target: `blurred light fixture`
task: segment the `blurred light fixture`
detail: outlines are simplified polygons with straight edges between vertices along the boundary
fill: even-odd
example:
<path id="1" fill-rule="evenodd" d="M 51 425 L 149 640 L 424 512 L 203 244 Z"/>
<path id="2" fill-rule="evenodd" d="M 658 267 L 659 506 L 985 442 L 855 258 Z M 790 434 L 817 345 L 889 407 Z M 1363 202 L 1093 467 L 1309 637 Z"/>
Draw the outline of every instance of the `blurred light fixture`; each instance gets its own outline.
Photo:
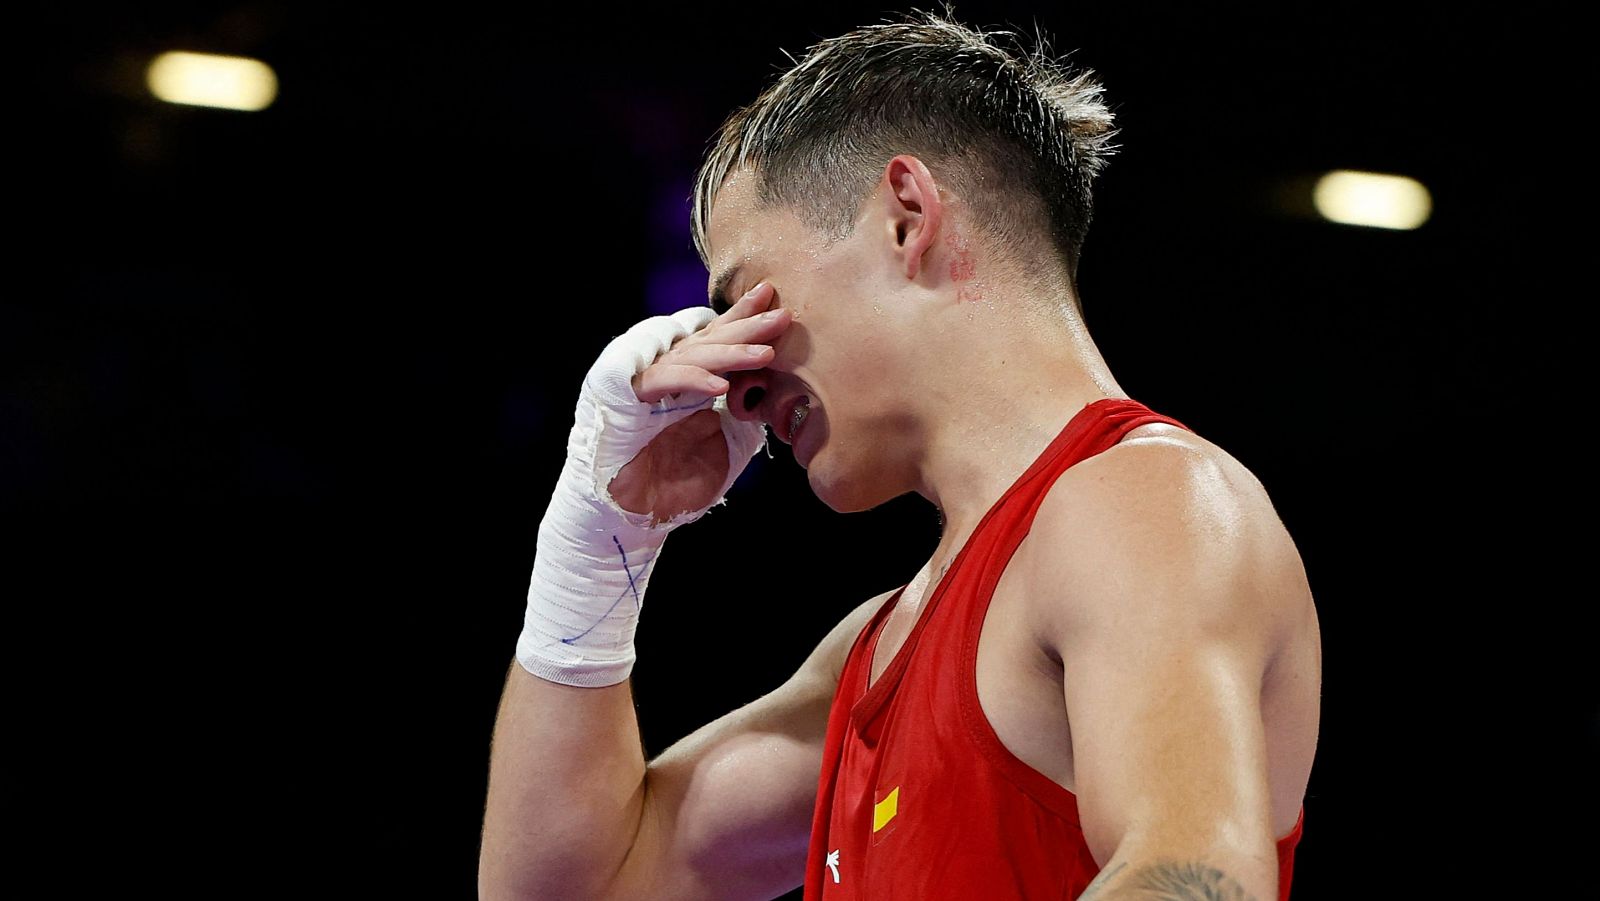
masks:
<path id="1" fill-rule="evenodd" d="M 1403 176 L 1348 170 L 1336 170 L 1321 176 L 1313 190 L 1313 202 L 1318 212 L 1326 219 L 1343 224 L 1390 229 L 1409 230 L 1421 226 L 1430 217 L 1432 202 L 1428 191 L 1419 181 Z"/>
<path id="2" fill-rule="evenodd" d="M 174 51 L 162 54 L 154 59 L 147 70 L 146 79 L 150 91 L 160 99 L 172 103 L 257 112 L 271 104 L 277 94 L 277 78 L 272 69 L 261 61 L 243 57 Z"/>

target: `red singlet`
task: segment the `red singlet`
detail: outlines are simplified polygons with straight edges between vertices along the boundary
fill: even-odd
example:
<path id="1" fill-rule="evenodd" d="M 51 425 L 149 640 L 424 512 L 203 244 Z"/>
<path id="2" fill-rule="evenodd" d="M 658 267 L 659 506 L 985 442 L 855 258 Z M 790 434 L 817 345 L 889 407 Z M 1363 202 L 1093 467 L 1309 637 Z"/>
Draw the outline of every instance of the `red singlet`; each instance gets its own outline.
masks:
<path id="1" fill-rule="evenodd" d="M 900 591 L 883 605 L 856 639 L 850 651 L 830 713 L 806 871 L 804 901 L 1075 900 L 1099 872 L 1080 828 L 1075 795 L 1019 759 L 1002 744 L 979 705 L 975 665 L 983 618 L 1000 575 L 1031 526 L 1036 511 L 1055 479 L 1070 466 L 1114 446 L 1129 430 L 1152 421 L 1187 427 L 1132 400 L 1108 398 L 1086 405 L 985 515 L 929 598 L 909 636 L 870 691 L 866 690 L 876 638 Z M 1304 806 L 1292 832 L 1277 841 L 1280 901 L 1288 900 L 1295 848 L 1303 832 Z"/>

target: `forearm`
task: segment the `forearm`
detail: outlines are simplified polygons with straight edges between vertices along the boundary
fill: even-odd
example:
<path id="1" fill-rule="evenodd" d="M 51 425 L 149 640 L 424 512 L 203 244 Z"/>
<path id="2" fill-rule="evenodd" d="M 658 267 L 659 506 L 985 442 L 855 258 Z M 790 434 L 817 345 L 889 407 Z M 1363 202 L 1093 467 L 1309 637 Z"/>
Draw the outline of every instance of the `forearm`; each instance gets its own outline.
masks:
<path id="1" fill-rule="evenodd" d="M 629 681 L 601 688 L 579 688 L 545 681 L 513 663 L 500 706 L 491 749 L 489 782 L 479 866 L 480 899 L 491 901 L 528 898 L 599 897 L 631 849 L 643 814 L 646 765 Z"/>
<path id="2" fill-rule="evenodd" d="M 688 342 L 717 319 L 710 309 L 697 306 L 641 321 L 608 344 L 584 378 L 567 443 L 567 458 L 539 525 L 524 618 L 492 739 L 489 782 L 479 865 L 480 897 L 492 901 L 528 898 L 604 898 L 638 840 L 647 805 L 647 771 L 629 680 L 635 660 L 634 637 L 655 563 L 671 530 L 695 520 L 721 501 L 746 464 L 766 441 L 761 421 L 734 417 L 723 397 L 706 395 L 703 377 L 694 396 L 668 378 L 648 403 L 639 396 L 634 377 L 657 372 L 656 361 L 680 342 Z M 655 479 L 629 478 L 623 472 L 653 474 Z M 614 497 L 613 484 L 632 489 Z M 668 370 L 693 369 L 673 362 Z"/>
<path id="3" fill-rule="evenodd" d="M 1275 901 L 1278 897 L 1276 860 L 1269 863 L 1243 854 L 1213 853 L 1198 856 L 1161 854 L 1149 850 L 1119 849 L 1077 901 Z"/>

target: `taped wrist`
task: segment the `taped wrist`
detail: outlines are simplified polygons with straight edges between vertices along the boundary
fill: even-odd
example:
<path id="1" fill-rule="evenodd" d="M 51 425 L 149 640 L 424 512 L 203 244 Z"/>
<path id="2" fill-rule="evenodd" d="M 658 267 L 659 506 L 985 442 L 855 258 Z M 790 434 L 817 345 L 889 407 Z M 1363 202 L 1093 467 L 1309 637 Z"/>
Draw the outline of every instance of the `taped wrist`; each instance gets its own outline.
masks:
<path id="1" fill-rule="evenodd" d="M 550 681 L 581 687 L 600 687 L 626 681 L 635 661 L 634 636 L 648 580 L 669 533 L 726 501 L 726 493 L 748 462 L 765 443 L 765 425 L 736 419 L 728 410 L 725 395 L 694 401 L 672 394 L 651 405 L 638 401 L 631 382 L 679 339 L 707 326 L 717 316 L 709 307 L 690 307 L 672 314 L 647 318 L 608 344 L 584 379 L 568 439 L 567 458 L 540 525 L 522 632 L 517 642 L 516 659 L 528 672 Z M 661 523 L 650 514 L 625 510 L 610 496 L 609 483 L 662 430 L 708 407 L 718 412 L 729 453 L 728 475 L 715 500 L 705 508 L 683 512 Z"/>

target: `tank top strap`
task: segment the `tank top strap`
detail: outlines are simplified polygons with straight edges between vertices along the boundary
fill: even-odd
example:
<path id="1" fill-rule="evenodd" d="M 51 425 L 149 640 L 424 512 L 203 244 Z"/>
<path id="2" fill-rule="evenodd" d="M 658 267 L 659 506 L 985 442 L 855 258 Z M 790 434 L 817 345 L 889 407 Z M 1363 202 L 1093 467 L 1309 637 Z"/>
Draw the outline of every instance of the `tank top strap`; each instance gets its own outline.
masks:
<path id="1" fill-rule="evenodd" d="M 1132 429 L 1157 421 L 1189 430 L 1177 419 L 1154 412 L 1138 401 L 1121 398 L 1105 398 L 1081 407 L 1016 486 L 996 507 L 994 519 L 983 536 L 982 564 L 973 569 L 971 586 L 963 598 L 959 625 L 949 631 L 955 645 L 945 647 L 957 664 L 951 671 L 947 694 L 957 699 L 957 709 L 978 750 L 1015 785 L 1077 828 L 1078 817 L 1076 796 L 1017 758 L 1004 745 L 983 712 L 977 694 L 977 662 L 979 639 L 996 587 L 1015 553 L 1029 534 L 1037 511 L 1057 479 L 1073 466 L 1116 445 Z"/>
<path id="2" fill-rule="evenodd" d="M 1004 564 L 1027 533 L 1035 513 L 1056 478 L 1073 465 L 1116 444 L 1128 431 L 1151 422 L 1163 422 L 1187 429 L 1180 421 L 1156 412 L 1138 401 L 1124 398 L 1104 398 L 1085 405 L 1064 426 L 1027 469 L 990 508 L 950 564 L 946 573 L 936 584 L 900 650 L 888 664 L 876 683 L 867 685 L 877 636 L 906 586 L 902 586 L 878 611 L 858 636 L 848 658 L 845 684 L 854 700 L 852 715 L 858 727 L 865 730 L 892 694 L 926 625 L 942 602 L 947 586 L 961 579 L 970 555 L 988 559 L 998 551 Z M 986 607 L 991 584 L 983 589 L 979 607 Z"/>
<path id="3" fill-rule="evenodd" d="M 1173 417 L 1153 411 L 1141 402 L 1126 398 L 1104 398 L 1087 405 L 1076 414 L 1018 484 L 1020 497 L 1006 499 L 1012 504 L 1021 503 L 1023 509 L 1012 515 L 1022 521 L 1024 534 L 1035 513 L 1057 478 L 1069 468 L 1118 444 L 1127 433 L 1143 425 L 1159 422 L 1194 431 Z"/>
<path id="4" fill-rule="evenodd" d="M 1080 452 L 1062 466 L 1063 469 L 1115 446 L 1130 430 L 1152 423 L 1165 423 L 1190 431 L 1188 426 L 1174 418 L 1154 411 L 1139 401 L 1123 398 L 1106 398 L 1087 405 L 1077 419 L 1082 419 Z"/>

